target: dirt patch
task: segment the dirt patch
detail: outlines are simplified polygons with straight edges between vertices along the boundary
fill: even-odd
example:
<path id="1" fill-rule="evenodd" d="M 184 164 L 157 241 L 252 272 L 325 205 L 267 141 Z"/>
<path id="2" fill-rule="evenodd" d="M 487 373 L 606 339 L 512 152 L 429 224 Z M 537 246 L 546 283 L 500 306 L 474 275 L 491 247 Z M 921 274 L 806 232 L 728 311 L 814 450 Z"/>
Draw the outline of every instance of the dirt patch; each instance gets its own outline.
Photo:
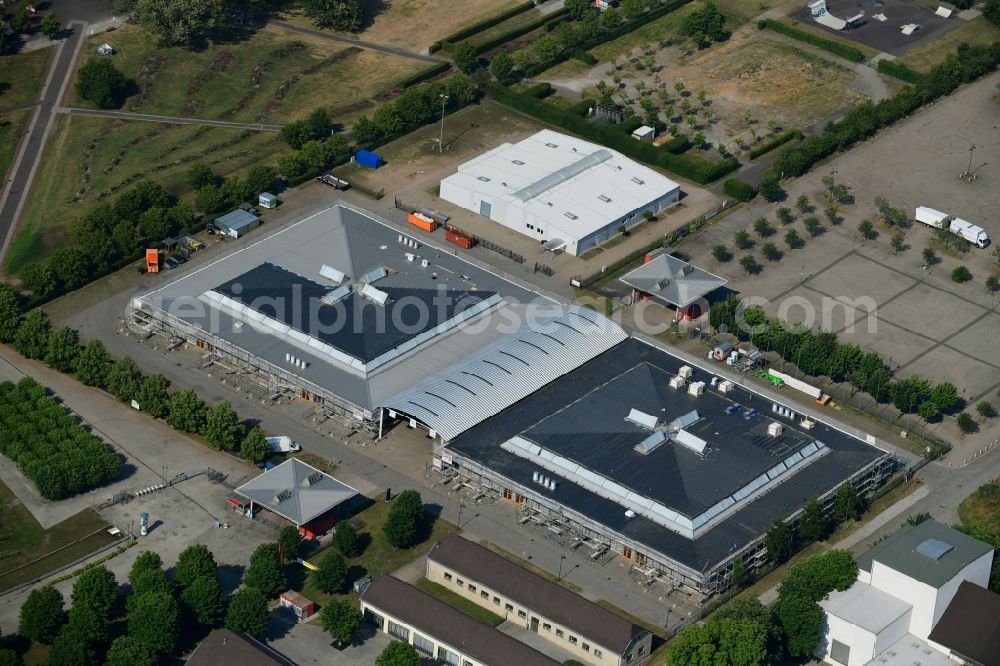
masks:
<path id="1" fill-rule="evenodd" d="M 153 81 L 157 73 L 163 66 L 166 62 L 166 58 L 160 54 L 152 52 L 141 66 L 138 73 L 139 85 L 139 95 L 131 102 L 130 109 L 134 111 L 142 108 L 143 104 L 147 101 L 152 90 Z"/>

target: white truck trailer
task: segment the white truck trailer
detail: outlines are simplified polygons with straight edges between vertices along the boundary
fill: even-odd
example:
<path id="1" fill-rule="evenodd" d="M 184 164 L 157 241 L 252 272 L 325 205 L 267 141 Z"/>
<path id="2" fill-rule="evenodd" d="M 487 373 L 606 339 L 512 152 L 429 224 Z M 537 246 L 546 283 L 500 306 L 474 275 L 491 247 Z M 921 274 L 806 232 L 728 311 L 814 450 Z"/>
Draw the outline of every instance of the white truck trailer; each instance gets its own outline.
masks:
<path id="1" fill-rule="evenodd" d="M 984 248 L 991 243 L 988 235 L 984 229 L 960 218 L 956 218 L 946 213 L 927 207 L 916 207 L 915 216 L 916 221 L 938 229 L 947 229 L 977 247 Z"/>

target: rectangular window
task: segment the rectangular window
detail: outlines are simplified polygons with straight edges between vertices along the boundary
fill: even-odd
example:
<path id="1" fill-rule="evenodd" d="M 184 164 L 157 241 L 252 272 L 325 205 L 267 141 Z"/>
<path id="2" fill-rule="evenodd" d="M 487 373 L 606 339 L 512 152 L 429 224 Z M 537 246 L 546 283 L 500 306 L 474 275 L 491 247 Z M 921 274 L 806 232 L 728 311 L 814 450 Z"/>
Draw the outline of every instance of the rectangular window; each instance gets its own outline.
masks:
<path id="1" fill-rule="evenodd" d="M 495 596 L 493 598 L 493 602 L 494 604 L 499 606 L 501 602 L 501 600 L 499 597 Z"/>
<path id="2" fill-rule="evenodd" d="M 463 588 L 464 586 L 464 582 L 462 579 L 458 579 L 457 582 L 458 587 Z"/>
<path id="3" fill-rule="evenodd" d="M 463 663 L 462 661 L 463 666 L 474 666 L 473 662 L 466 660 L 463 659 Z"/>
<path id="4" fill-rule="evenodd" d="M 434 657 L 434 645 L 432 641 L 414 632 L 413 637 L 413 646 L 420 652 L 429 657 Z"/>
<path id="5" fill-rule="evenodd" d="M 460 662 L 458 655 L 440 646 L 438 648 L 438 660 L 450 666 L 459 666 Z"/>
<path id="6" fill-rule="evenodd" d="M 569 643 L 572 644 L 576 644 L 578 641 L 577 637 L 571 635 L 569 638 Z"/>
<path id="7" fill-rule="evenodd" d="M 850 646 L 834 639 L 831 644 L 831 651 L 830 653 L 831 659 L 838 663 L 846 665 L 849 663 L 850 653 Z"/>
<path id="8" fill-rule="evenodd" d="M 388 623 L 388 631 L 389 635 L 403 642 L 409 642 L 409 630 L 406 628 L 390 620 Z"/>
<path id="9" fill-rule="evenodd" d="M 638 651 L 638 655 L 641 656 L 643 655 L 645 650 L 645 646 L 639 646 Z"/>
<path id="10" fill-rule="evenodd" d="M 380 615 L 370 610 L 366 610 L 364 616 L 366 621 L 372 624 L 381 630 L 384 626 L 384 618 Z"/>
<path id="11" fill-rule="evenodd" d="M 453 578 L 452 574 L 447 572 L 445 573 L 444 574 L 444 579 L 447 581 L 451 581 Z"/>
<path id="12" fill-rule="evenodd" d="M 595 657 L 600 657 L 602 656 L 602 652 L 600 649 L 594 648 L 593 653 Z"/>
<path id="13" fill-rule="evenodd" d="M 468 588 L 469 592 L 473 592 L 473 593 L 477 591 L 477 589 L 476 585 L 470 584 L 469 583 Z"/>
<path id="14" fill-rule="evenodd" d="M 513 611 L 514 609 L 514 608 L 511 604 L 507 603 L 509 604 L 505 604 L 505 609 L 508 611 Z"/>
<path id="15" fill-rule="evenodd" d="M 551 631 L 552 627 L 553 626 L 549 623 L 543 623 L 543 625 L 542 625 L 544 630 Z"/>
<path id="16" fill-rule="evenodd" d="M 527 617 L 526 611 L 520 610 L 517 612 L 518 617 L 523 619 Z"/>
<path id="17" fill-rule="evenodd" d="M 563 637 L 564 635 L 564 633 L 562 629 L 558 629 L 558 627 L 555 632 L 557 637 Z"/>
<path id="18" fill-rule="evenodd" d="M 589 652 L 590 651 L 590 647 L 589 644 L 585 643 L 582 643 L 582 648 L 585 652 Z"/>
<path id="19" fill-rule="evenodd" d="M 480 593 L 481 598 L 488 599 L 489 597 L 490 596 L 488 591 L 485 590 Z"/>

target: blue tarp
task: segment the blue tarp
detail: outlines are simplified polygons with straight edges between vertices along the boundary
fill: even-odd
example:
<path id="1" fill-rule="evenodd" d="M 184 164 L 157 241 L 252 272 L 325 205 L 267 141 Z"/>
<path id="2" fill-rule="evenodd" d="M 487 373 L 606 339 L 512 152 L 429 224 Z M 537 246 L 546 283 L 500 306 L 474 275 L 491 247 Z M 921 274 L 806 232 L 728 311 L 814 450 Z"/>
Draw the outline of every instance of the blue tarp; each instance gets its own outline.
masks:
<path id="1" fill-rule="evenodd" d="M 355 160 L 359 165 L 374 169 L 378 168 L 384 164 L 384 160 L 381 155 L 365 150 L 358 150 L 355 155 Z"/>

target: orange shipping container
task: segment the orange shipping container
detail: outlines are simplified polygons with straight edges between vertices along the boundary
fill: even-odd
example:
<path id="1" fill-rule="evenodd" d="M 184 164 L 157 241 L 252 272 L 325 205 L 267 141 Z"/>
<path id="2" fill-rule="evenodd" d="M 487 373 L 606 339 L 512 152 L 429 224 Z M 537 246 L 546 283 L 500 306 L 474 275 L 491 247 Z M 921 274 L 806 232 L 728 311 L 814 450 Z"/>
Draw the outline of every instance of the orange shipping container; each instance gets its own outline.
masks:
<path id="1" fill-rule="evenodd" d="M 439 222 L 419 212 L 411 212 L 408 216 L 408 222 L 413 225 L 427 232 L 433 232 L 438 228 Z"/>
<path id="2" fill-rule="evenodd" d="M 147 273 L 158 273 L 159 269 L 159 251 L 155 249 L 147 249 L 145 254 L 146 260 L 146 265 Z"/>
<path id="3" fill-rule="evenodd" d="M 445 236 L 446 240 L 456 245 L 465 249 L 470 249 L 474 244 L 474 238 L 466 234 L 456 231 L 451 228 L 447 228 Z"/>

